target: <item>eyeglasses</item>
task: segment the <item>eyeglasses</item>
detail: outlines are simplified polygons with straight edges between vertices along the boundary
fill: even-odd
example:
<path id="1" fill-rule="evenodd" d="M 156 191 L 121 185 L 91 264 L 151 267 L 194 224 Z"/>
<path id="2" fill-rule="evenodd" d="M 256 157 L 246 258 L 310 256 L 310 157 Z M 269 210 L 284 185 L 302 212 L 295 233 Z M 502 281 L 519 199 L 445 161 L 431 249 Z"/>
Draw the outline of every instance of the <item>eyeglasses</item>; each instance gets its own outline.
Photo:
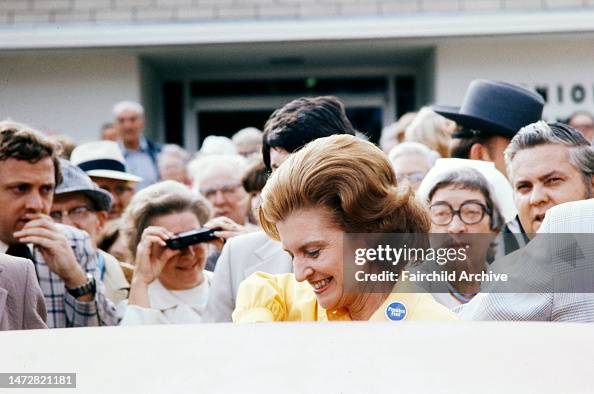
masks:
<path id="1" fill-rule="evenodd" d="M 236 184 L 232 184 L 224 185 L 218 188 L 201 189 L 200 192 L 208 199 L 214 198 L 219 190 L 224 196 L 228 196 L 230 195 L 234 192 L 242 185 L 238 183 Z"/>
<path id="2" fill-rule="evenodd" d="M 64 217 L 68 217 L 73 220 L 77 220 L 84 219 L 88 213 L 94 211 L 90 207 L 86 206 L 79 206 L 66 211 L 51 211 L 49 215 L 54 221 L 59 222 L 63 221 Z"/>
<path id="3" fill-rule="evenodd" d="M 398 173 L 396 174 L 397 182 L 400 183 L 404 181 L 405 180 L 407 180 L 411 183 L 417 183 L 421 182 L 424 178 L 426 174 L 425 172 L 415 171 L 417 172 L 405 173 Z"/>
<path id="4" fill-rule="evenodd" d="M 452 221 L 454 216 L 458 215 L 462 222 L 468 225 L 478 224 L 484 217 L 485 213 L 491 214 L 491 212 L 484 204 L 473 201 L 465 201 L 460 206 L 458 210 L 454 210 L 451 205 L 446 202 L 438 202 L 430 206 L 430 217 L 432 222 L 437 225 L 449 225 Z"/>

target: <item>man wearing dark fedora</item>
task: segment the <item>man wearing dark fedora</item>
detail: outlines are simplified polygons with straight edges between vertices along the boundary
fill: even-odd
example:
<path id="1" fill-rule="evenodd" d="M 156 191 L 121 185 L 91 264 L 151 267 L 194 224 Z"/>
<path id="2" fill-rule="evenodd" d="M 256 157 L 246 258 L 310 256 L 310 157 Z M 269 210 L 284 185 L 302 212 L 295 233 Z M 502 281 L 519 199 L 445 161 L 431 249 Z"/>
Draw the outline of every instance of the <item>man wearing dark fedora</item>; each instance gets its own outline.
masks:
<path id="1" fill-rule="evenodd" d="M 493 162 L 498 170 L 506 175 L 506 169 L 503 152 L 518 130 L 525 126 L 541 119 L 544 104 L 544 100 L 537 93 L 516 85 L 504 82 L 479 79 L 471 81 L 466 93 L 461 107 L 433 106 L 432 109 L 439 114 L 456 122 L 460 128 L 454 133 L 450 151 L 451 157 L 458 158 L 480 160 Z"/>
<path id="2" fill-rule="evenodd" d="M 512 139 L 520 129 L 541 119 L 544 105 L 544 100 L 540 95 L 523 87 L 505 82 L 477 79 L 470 82 L 461 107 L 433 106 L 432 109 L 439 114 L 456 122 L 459 128 L 453 135 L 450 151 L 450 157 L 494 162 L 496 168 L 507 176 L 504 152 Z M 528 239 L 517 217 L 505 225 L 501 232 L 505 234 L 499 253 L 508 254 L 527 244 Z"/>

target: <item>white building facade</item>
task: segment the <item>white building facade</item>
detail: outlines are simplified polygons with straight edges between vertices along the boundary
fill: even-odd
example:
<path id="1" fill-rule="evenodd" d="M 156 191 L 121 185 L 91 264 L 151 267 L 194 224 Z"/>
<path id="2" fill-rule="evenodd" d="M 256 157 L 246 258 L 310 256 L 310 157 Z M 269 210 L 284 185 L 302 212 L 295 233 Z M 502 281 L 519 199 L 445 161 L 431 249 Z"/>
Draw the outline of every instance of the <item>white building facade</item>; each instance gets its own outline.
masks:
<path id="1" fill-rule="evenodd" d="M 583 0 L 166 0 L 1 0 L 0 5 L 0 118 L 12 118 L 44 130 L 67 133 L 79 141 L 98 138 L 100 125 L 111 120 L 111 106 L 122 99 L 139 100 L 146 108 L 147 134 L 160 141 L 177 142 L 194 151 L 206 135 L 229 134 L 243 126 L 261 127 L 271 111 L 294 98 L 306 95 L 335 94 L 344 100 L 355 126 L 377 138 L 380 129 L 405 112 L 433 103 L 460 105 L 468 82 L 475 78 L 497 79 L 522 84 L 538 90 L 546 98 L 545 119 L 561 119 L 578 109 L 594 110 L 594 0 Z"/>

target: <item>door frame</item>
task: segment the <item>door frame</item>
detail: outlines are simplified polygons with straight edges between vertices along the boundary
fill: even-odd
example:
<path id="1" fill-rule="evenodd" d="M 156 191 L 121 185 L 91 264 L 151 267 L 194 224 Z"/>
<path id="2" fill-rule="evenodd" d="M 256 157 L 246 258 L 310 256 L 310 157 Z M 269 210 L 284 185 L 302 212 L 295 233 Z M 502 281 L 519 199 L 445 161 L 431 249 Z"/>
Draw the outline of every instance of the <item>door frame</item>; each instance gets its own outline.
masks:
<path id="1" fill-rule="evenodd" d="M 297 98 L 295 95 L 269 95 L 243 96 L 231 96 L 207 98 L 201 97 L 191 97 L 190 82 L 186 81 L 184 85 L 185 99 L 188 104 L 184 119 L 184 143 L 188 151 L 193 152 L 198 151 L 201 131 L 197 121 L 199 113 L 203 111 L 226 111 L 249 110 L 274 110 Z M 386 75 L 387 83 L 385 92 L 370 93 L 340 94 L 339 97 L 344 103 L 347 108 L 370 107 L 382 107 L 384 126 L 396 120 L 397 109 L 395 100 L 396 96 L 396 87 L 395 79 L 398 75 Z"/>

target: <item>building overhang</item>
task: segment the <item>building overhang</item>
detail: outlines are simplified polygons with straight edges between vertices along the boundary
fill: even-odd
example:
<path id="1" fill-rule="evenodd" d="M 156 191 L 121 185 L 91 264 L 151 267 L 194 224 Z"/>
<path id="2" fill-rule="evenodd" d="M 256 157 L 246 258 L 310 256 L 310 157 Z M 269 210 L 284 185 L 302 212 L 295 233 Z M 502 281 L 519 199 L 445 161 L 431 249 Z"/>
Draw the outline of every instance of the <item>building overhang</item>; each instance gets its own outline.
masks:
<path id="1" fill-rule="evenodd" d="M 0 28 L 0 50 L 19 50 L 85 48 L 144 47 L 171 45 L 190 45 L 240 43 L 295 42 L 347 40 L 434 38 L 547 34 L 594 32 L 594 11 L 578 11 L 515 13 L 508 12 L 427 14 L 393 17 L 346 18 L 325 18 L 301 20 L 268 20 L 162 24 L 74 24 L 20 25 Z"/>

